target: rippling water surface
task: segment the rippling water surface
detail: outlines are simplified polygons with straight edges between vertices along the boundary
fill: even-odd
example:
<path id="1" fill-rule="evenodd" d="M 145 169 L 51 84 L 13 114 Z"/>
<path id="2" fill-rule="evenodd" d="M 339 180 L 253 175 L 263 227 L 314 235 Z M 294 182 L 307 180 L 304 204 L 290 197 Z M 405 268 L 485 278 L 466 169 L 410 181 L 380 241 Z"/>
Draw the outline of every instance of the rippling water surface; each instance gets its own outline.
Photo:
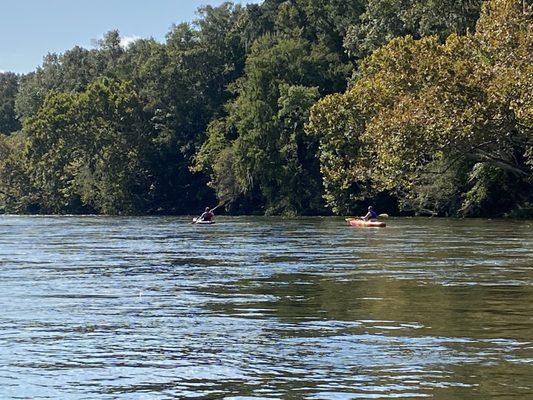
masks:
<path id="1" fill-rule="evenodd" d="M 340 218 L 314 218 L 295 220 L 257 218 L 220 218 L 216 226 L 193 226 L 181 218 L 21 217 L 0 216 L 0 399 L 170 399 L 174 398 L 237 399 L 317 399 L 430 398 L 442 399 L 533 398 L 533 223 L 512 221 L 392 219 L 385 230 L 345 228 Z"/>

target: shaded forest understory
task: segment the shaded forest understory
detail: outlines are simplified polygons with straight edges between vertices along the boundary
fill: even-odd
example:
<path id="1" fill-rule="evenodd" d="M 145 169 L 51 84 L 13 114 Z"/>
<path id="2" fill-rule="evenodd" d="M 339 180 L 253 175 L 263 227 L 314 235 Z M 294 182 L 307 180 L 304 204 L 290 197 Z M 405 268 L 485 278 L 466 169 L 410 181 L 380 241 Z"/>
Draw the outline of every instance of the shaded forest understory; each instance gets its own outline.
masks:
<path id="1" fill-rule="evenodd" d="M 208 6 L 199 9 L 197 21 L 172 26 L 164 43 L 144 38 L 122 47 L 119 31 L 108 32 L 93 50 L 77 47 L 60 54 L 48 54 L 39 69 L 26 75 L 0 73 L 0 213 L 27 213 L 176 214 L 195 213 L 204 206 L 223 202 L 228 212 L 290 215 L 345 214 L 360 212 L 371 202 L 383 212 L 451 216 L 533 217 L 533 8 L 530 0 L 401 0 L 266 0 L 260 4 Z"/>

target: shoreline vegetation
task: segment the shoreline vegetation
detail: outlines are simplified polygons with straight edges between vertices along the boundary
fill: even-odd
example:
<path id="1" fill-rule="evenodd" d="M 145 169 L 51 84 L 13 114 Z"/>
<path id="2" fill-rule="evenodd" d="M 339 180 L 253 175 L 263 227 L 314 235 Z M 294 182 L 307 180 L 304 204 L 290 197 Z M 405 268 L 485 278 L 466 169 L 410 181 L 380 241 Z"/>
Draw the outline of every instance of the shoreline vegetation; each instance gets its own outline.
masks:
<path id="1" fill-rule="evenodd" d="M 206 206 L 224 202 L 227 214 L 304 215 L 354 215 L 372 203 L 378 211 L 394 215 L 533 218 L 533 8 L 531 0 L 456 0 L 393 2 L 386 0 L 327 1 L 323 0 L 265 0 L 261 4 L 206 6 L 199 9 L 197 21 L 172 26 L 164 43 L 144 38 L 123 47 L 119 31 L 108 31 L 93 49 L 75 47 L 62 54 L 48 54 L 39 68 L 28 74 L 0 73 L 0 214 L 193 215 Z"/>

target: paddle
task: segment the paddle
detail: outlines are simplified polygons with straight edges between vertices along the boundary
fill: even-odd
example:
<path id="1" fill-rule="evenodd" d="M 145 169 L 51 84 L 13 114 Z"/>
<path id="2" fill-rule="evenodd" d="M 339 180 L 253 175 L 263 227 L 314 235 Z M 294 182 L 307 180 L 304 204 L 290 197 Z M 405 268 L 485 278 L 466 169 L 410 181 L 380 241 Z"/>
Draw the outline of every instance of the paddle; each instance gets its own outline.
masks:
<path id="1" fill-rule="evenodd" d="M 213 212 L 219 208 L 224 205 L 225 202 L 223 201 L 221 201 L 216 207 L 210 210 L 212 212 Z M 191 224 L 196 224 L 201 216 L 200 216 L 196 218 L 193 218 L 193 222 L 192 220 Z"/>
<path id="2" fill-rule="evenodd" d="M 357 219 L 358 220 L 364 220 L 364 217 L 350 217 L 352 218 L 347 218 L 344 220 L 348 221 Z M 380 214 L 379 213 L 378 218 L 384 218 L 382 219 L 389 218 L 389 215 L 387 214 Z"/>

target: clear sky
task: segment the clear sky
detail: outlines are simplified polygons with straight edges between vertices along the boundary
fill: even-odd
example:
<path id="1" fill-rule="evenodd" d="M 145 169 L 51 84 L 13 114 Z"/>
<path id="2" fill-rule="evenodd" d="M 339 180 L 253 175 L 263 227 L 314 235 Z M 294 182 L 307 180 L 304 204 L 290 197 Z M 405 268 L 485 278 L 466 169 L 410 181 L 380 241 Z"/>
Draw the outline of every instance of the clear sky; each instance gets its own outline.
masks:
<path id="1" fill-rule="evenodd" d="M 43 56 L 50 52 L 63 52 L 77 45 L 91 48 L 91 40 L 101 38 L 104 33 L 117 28 L 123 37 L 153 37 L 162 41 L 173 23 L 177 23 L 194 20 L 196 8 L 204 4 L 220 5 L 224 0 L 0 0 L 0 71 L 10 71 L 20 73 L 25 73 L 35 69 L 42 61 Z M 243 4 L 257 2 L 252 0 L 236 0 L 232 2 Z"/>

